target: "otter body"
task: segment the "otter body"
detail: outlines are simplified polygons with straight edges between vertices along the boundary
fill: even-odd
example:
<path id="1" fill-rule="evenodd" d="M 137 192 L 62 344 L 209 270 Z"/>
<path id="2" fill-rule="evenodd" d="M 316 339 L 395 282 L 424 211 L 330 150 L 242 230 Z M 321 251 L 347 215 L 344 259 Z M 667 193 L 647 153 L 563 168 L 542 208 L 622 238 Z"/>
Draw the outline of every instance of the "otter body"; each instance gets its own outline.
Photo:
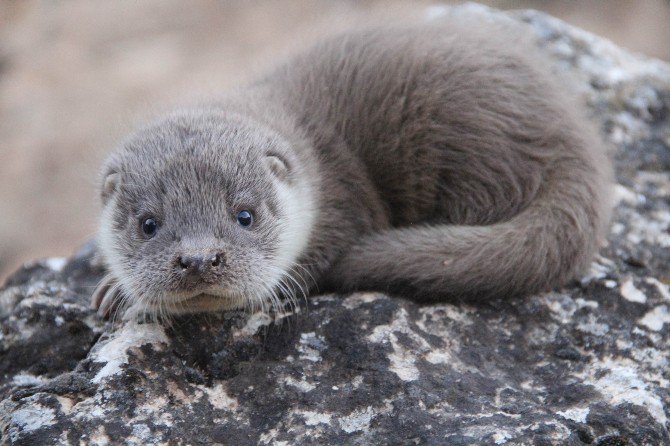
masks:
<path id="1" fill-rule="evenodd" d="M 543 61 L 521 37 L 515 44 L 508 29 L 481 30 L 466 21 L 445 19 L 438 24 L 370 28 L 333 37 L 300 54 L 256 82 L 218 101 L 170 114 L 133 135 L 109 159 L 103 171 L 103 213 L 99 243 L 110 272 L 94 295 L 94 304 L 106 313 L 115 302 L 144 311 L 165 313 L 266 306 L 314 289 L 394 291 L 420 299 L 469 299 L 528 294 L 559 286 L 583 271 L 602 240 L 609 213 L 607 189 L 611 169 L 597 132 L 542 66 Z M 497 44 L 492 32 L 508 32 L 504 43 Z"/>

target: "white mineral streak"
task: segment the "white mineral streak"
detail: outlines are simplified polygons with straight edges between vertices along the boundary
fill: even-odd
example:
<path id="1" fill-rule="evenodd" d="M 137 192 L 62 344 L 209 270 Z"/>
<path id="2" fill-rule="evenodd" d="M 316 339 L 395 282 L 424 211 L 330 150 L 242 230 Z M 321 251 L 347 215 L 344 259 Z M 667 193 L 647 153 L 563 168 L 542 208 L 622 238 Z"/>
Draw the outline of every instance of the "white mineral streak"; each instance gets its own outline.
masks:
<path id="1" fill-rule="evenodd" d="M 589 308 L 596 309 L 599 307 L 599 303 L 597 301 L 591 300 L 587 300 L 580 297 L 581 298 L 578 298 L 574 299 L 575 304 L 577 305 L 578 309 L 585 308 Z"/>
<path id="2" fill-rule="evenodd" d="M 541 296 L 541 299 L 544 300 L 545 304 L 549 309 L 554 317 L 562 323 L 568 323 L 576 310 L 576 305 L 574 305 L 574 300 L 569 296 L 555 292 L 549 292 Z"/>
<path id="3" fill-rule="evenodd" d="M 652 310 L 646 313 L 638 322 L 640 324 L 645 326 L 650 329 L 654 331 L 660 331 L 665 323 L 670 323 L 670 315 L 667 305 L 661 305 L 656 307 Z"/>
<path id="4" fill-rule="evenodd" d="M 358 431 L 365 431 L 369 429 L 369 424 L 374 415 L 374 409 L 369 405 L 367 408 L 353 411 L 352 413 L 346 416 L 342 417 L 338 420 L 341 428 L 348 433 L 352 433 Z"/>
<path id="5" fill-rule="evenodd" d="M 635 192 L 620 184 L 616 184 L 614 188 L 615 197 L 615 201 L 617 204 L 622 202 L 627 204 L 633 206 L 644 204 L 646 198 L 641 194 Z"/>
<path id="6" fill-rule="evenodd" d="M 576 47 L 587 47 L 591 50 L 580 55 L 576 61 L 576 71 L 597 79 L 608 85 L 612 86 L 628 81 L 634 82 L 638 79 L 650 78 L 667 79 L 670 74 L 670 70 L 667 64 L 659 60 L 647 58 L 638 55 L 634 55 L 618 47 L 611 41 L 565 23 L 556 18 L 549 16 L 543 16 L 543 21 L 549 24 L 551 28 L 563 30 L 565 35 L 569 35 L 571 39 L 576 40 Z"/>
<path id="7" fill-rule="evenodd" d="M 303 417 L 306 425 L 311 426 L 315 426 L 319 424 L 323 424 L 330 425 L 332 417 L 331 414 L 326 413 L 322 413 L 311 411 L 296 411 L 295 413 Z"/>
<path id="8" fill-rule="evenodd" d="M 586 332 L 598 336 L 603 336 L 609 332 L 609 326 L 606 324 L 598 322 L 597 318 L 593 314 L 589 314 L 587 322 L 578 323 L 577 328 L 581 331 Z"/>
<path id="9" fill-rule="evenodd" d="M 99 420 L 104 418 L 106 413 L 106 409 L 105 407 L 107 395 L 103 396 L 103 393 L 97 393 L 93 396 L 85 399 L 81 401 L 76 405 L 76 409 L 74 415 L 74 419 L 79 421 L 84 420 Z"/>
<path id="10" fill-rule="evenodd" d="M 261 434 L 259 438 L 259 444 L 269 445 L 274 446 L 290 446 L 287 441 L 279 441 L 275 439 L 279 434 L 278 429 L 274 428 L 268 431 Z"/>
<path id="11" fill-rule="evenodd" d="M 132 431 L 130 436 L 125 439 L 125 444 L 135 446 L 135 445 L 139 446 L 142 445 L 155 444 L 155 441 L 153 441 L 151 430 L 147 424 L 143 423 L 132 424 Z"/>
<path id="12" fill-rule="evenodd" d="M 445 347 L 429 347 L 425 352 L 417 351 L 417 353 L 422 353 L 425 360 L 433 364 L 447 364 L 455 371 L 462 373 L 481 373 L 475 367 L 465 364 L 458 356 L 459 347 L 457 342 L 450 342 L 453 338 L 454 334 L 450 329 L 451 321 L 457 321 L 459 326 L 465 326 L 470 325 L 474 322 L 468 314 L 475 311 L 473 307 L 449 305 L 435 305 L 427 307 L 423 307 L 419 310 L 421 317 L 415 321 L 418 328 L 422 331 L 441 338 L 445 343 Z"/>
<path id="13" fill-rule="evenodd" d="M 12 380 L 12 384 L 15 386 L 36 386 L 42 384 L 48 380 L 41 376 L 37 376 L 27 373 L 23 372 L 15 375 Z"/>
<path id="14" fill-rule="evenodd" d="M 71 411 L 74 406 L 75 402 L 76 401 L 72 399 L 67 397 L 61 396 L 57 396 L 55 397 L 60 404 L 60 409 L 63 414 L 68 415 Z"/>
<path id="15" fill-rule="evenodd" d="M 219 410 L 234 411 L 238 408 L 238 401 L 234 398 L 229 396 L 224 385 L 221 382 L 212 387 L 202 386 L 197 386 L 207 395 L 207 399 L 214 408 Z"/>
<path id="16" fill-rule="evenodd" d="M 193 401 L 193 396 L 189 388 L 185 393 L 179 386 L 180 382 L 170 380 L 166 383 L 165 387 L 175 403 L 184 404 L 191 404 Z"/>
<path id="17" fill-rule="evenodd" d="M 670 234 L 667 229 L 670 229 L 670 213 L 666 210 L 658 210 L 641 215 L 634 213 L 630 214 L 628 220 L 628 232 L 625 239 L 632 244 L 638 244 L 643 242 L 663 248 L 670 248 Z M 660 200 L 667 200 L 667 196 L 670 195 L 670 190 L 667 186 L 670 182 L 670 174 L 666 173 L 638 172 L 636 176 L 636 180 L 655 193 L 652 198 Z"/>
<path id="18" fill-rule="evenodd" d="M 593 385 L 612 406 L 616 406 L 625 403 L 635 404 L 644 407 L 658 423 L 664 426 L 667 420 L 661 399 L 649 389 L 648 384 L 640 378 L 636 369 L 640 365 L 628 359 L 606 358 L 602 361 L 595 362 L 589 369 L 578 376 L 587 384 Z"/>
<path id="19" fill-rule="evenodd" d="M 294 387 L 304 392 L 308 392 L 317 387 L 313 383 L 308 382 L 304 376 L 299 381 L 290 376 L 286 376 L 282 380 L 284 384 Z"/>
<path id="20" fill-rule="evenodd" d="M 426 340 L 410 328 L 407 318 L 407 311 L 402 307 L 396 314 L 391 324 L 387 325 L 382 325 L 375 327 L 372 333 L 368 336 L 368 340 L 375 343 L 390 343 L 394 351 L 388 355 L 390 363 L 390 370 L 394 372 L 398 377 L 404 381 L 412 381 L 418 379 L 419 375 L 419 371 L 415 365 L 417 354 L 431 351 L 432 347 L 426 341 Z M 406 348 L 398 343 L 397 332 L 405 334 L 418 346 L 415 348 Z"/>
<path id="21" fill-rule="evenodd" d="M 90 438 L 90 445 L 95 446 L 108 446 L 110 443 L 110 439 L 107 435 L 104 426 L 99 426 L 93 433 Z"/>
<path id="22" fill-rule="evenodd" d="M 315 332 L 311 332 L 307 333 L 301 333 L 300 340 L 297 350 L 300 352 L 299 359 L 307 360 L 313 362 L 318 362 L 322 360 L 320 352 L 317 346 L 320 345 L 325 345 L 325 341 L 321 336 L 316 336 Z"/>
<path id="23" fill-rule="evenodd" d="M 474 311 L 473 310 L 472 307 L 468 307 L 451 305 L 437 306 L 436 309 L 444 312 L 447 318 L 465 325 L 471 325 L 472 321 L 468 314 Z"/>
<path id="24" fill-rule="evenodd" d="M 135 347 L 139 347 L 146 344 L 168 344 L 169 342 L 164 330 L 160 325 L 152 323 L 140 324 L 129 322 L 124 325 L 122 329 L 112 335 L 106 342 L 96 345 L 96 349 L 92 353 L 92 359 L 96 362 L 102 362 L 106 364 L 96 375 L 93 379 L 93 383 L 100 383 L 103 379 L 120 372 L 122 365 L 128 363 L 128 357 L 127 353 L 128 349 Z"/>
<path id="25" fill-rule="evenodd" d="M 613 280 L 606 280 L 602 283 L 606 286 L 605 287 L 612 289 L 616 287 L 617 286 L 617 282 Z"/>
<path id="26" fill-rule="evenodd" d="M 17 304 L 23 296 L 20 290 L 16 287 L 10 287 L 0 291 L 0 316 L 5 316 L 11 314 Z M 2 330 L 0 332 L 0 341 L 3 337 Z"/>
<path id="27" fill-rule="evenodd" d="M 61 272 L 64 267 L 67 263 L 67 258 L 63 257 L 52 257 L 54 258 L 49 258 L 45 260 L 45 264 L 52 270 L 56 272 Z"/>
<path id="28" fill-rule="evenodd" d="M 564 439 L 568 437 L 572 432 L 563 424 L 556 421 L 543 421 L 541 422 L 535 422 L 526 427 L 532 431 L 544 430 L 549 426 L 553 428 L 552 432 L 548 434 L 548 437 L 552 439 Z"/>
<path id="29" fill-rule="evenodd" d="M 265 312 L 258 312 L 249 316 L 249 317 L 244 327 L 237 331 L 233 332 L 233 337 L 237 338 L 240 337 L 248 337 L 252 336 L 258 332 L 261 327 L 270 325 L 273 321 L 273 319 L 270 315 Z"/>
<path id="30" fill-rule="evenodd" d="M 621 284 L 620 289 L 620 293 L 626 300 L 637 303 L 646 303 L 647 297 L 642 291 L 635 287 L 632 279 L 628 278 Z"/>
<path id="31" fill-rule="evenodd" d="M 183 404 L 188 406 L 191 402 L 177 401 L 166 396 L 160 396 L 158 397 L 150 398 L 136 408 L 134 420 L 149 422 L 163 426 L 170 427 L 174 425 L 173 414 L 165 409 L 172 406 L 177 406 Z"/>
<path id="32" fill-rule="evenodd" d="M 585 276 L 581 278 L 580 282 L 584 285 L 586 285 L 594 281 L 604 279 L 611 270 L 610 267 L 601 263 L 595 261 L 591 263 L 589 272 Z"/>
<path id="33" fill-rule="evenodd" d="M 649 284 L 655 286 L 657 290 L 663 299 L 670 302 L 670 288 L 668 285 L 661 282 L 657 279 L 652 277 L 648 277 L 644 280 Z"/>
<path id="34" fill-rule="evenodd" d="M 656 172 L 658 171 L 653 171 L 641 170 L 636 173 L 636 176 L 639 182 L 654 186 L 653 189 L 653 196 L 664 198 L 670 197 L 670 172 L 664 171 Z M 666 214 L 667 216 L 667 211 L 655 211 L 655 213 Z M 659 108 L 663 107 L 662 103 L 659 103 L 655 108 Z M 645 108 L 648 108 L 650 104 L 646 104 Z M 663 218 L 661 215 L 660 217 L 661 221 Z"/>
<path id="35" fill-rule="evenodd" d="M 647 382 L 655 382 L 662 388 L 670 388 L 670 381 L 663 376 L 666 372 L 670 361 L 666 351 L 651 347 L 644 348 L 634 347 L 631 343 L 631 349 L 630 354 L 636 363 L 645 365 L 645 373 L 644 377 Z"/>
<path id="36" fill-rule="evenodd" d="M 557 320 L 564 324 L 570 322 L 575 312 L 580 309 L 585 308 L 596 309 L 600 306 L 597 301 L 582 299 L 584 298 L 578 298 L 574 299 L 570 296 L 566 294 L 555 292 L 549 292 L 541 296 L 541 298 L 545 303 Z"/>
<path id="37" fill-rule="evenodd" d="M 612 235 L 619 236 L 626 230 L 626 226 L 623 224 L 619 222 L 613 222 L 610 227 L 610 231 Z"/>
<path id="38" fill-rule="evenodd" d="M 51 408 L 42 406 L 38 404 L 28 405 L 13 412 L 11 416 L 12 423 L 18 425 L 23 433 L 37 430 L 52 425 L 56 423 L 55 411 Z"/>
<path id="39" fill-rule="evenodd" d="M 586 423 L 587 417 L 590 410 L 588 406 L 584 408 L 571 408 L 564 411 L 557 411 L 558 414 L 567 419 L 577 422 L 582 423 Z"/>
<path id="40" fill-rule="evenodd" d="M 59 310 L 73 311 L 79 313 L 88 313 L 89 309 L 87 304 L 64 302 L 51 296 L 55 294 L 67 292 L 67 289 L 63 284 L 56 287 L 48 287 L 44 282 L 33 284 L 29 286 L 25 293 L 25 297 L 20 300 L 17 304 L 18 307 L 27 308 L 31 308 L 37 305 L 55 308 Z M 2 304 L 3 293 L 0 293 L 0 312 Z M 45 290 L 49 290 L 49 294 L 45 294 Z M 6 291 L 11 291 L 11 288 Z"/>
<path id="41" fill-rule="evenodd" d="M 380 299 L 388 299 L 388 297 L 378 293 L 355 293 L 344 300 L 342 304 L 344 307 L 351 310 L 356 308 L 363 304 L 370 303 Z"/>
<path id="42" fill-rule="evenodd" d="M 412 381 L 418 379 L 420 375 L 418 368 L 415 365 L 416 358 L 413 352 L 403 349 L 402 347 L 398 348 L 397 343 L 398 340 L 395 334 L 390 334 L 389 337 L 395 352 L 389 355 L 390 365 L 390 370 L 394 372 L 398 377 L 404 381 Z"/>
<path id="43" fill-rule="evenodd" d="M 510 439 L 513 437 L 512 436 L 509 432 L 502 430 L 493 434 L 492 438 L 497 445 L 502 445 L 508 442 L 506 441 Z"/>

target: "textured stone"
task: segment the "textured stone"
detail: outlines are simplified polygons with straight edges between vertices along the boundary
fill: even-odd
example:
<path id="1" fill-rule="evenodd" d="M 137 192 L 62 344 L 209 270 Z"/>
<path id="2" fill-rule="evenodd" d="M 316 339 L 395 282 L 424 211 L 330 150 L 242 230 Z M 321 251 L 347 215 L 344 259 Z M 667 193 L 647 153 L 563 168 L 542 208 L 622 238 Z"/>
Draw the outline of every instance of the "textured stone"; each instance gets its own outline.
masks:
<path id="1" fill-rule="evenodd" d="M 85 247 L 71 259 L 52 259 L 28 265 L 13 275 L 0 293 L 0 435 L 4 444 L 30 445 L 41 444 L 266 444 L 649 445 L 669 444 L 670 371 L 670 249 L 670 66 L 624 52 L 610 43 L 531 10 L 506 14 L 471 5 L 453 9 L 430 8 L 431 19 L 473 8 L 487 19 L 524 21 L 556 63 L 555 70 L 577 73 L 579 84 L 606 136 L 613 144 L 617 171 L 616 206 L 609 241 L 587 276 L 563 289 L 525 299 L 497 300 L 474 307 L 460 304 L 424 305 L 380 294 L 323 295 L 312 298 L 299 312 L 276 315 L 230 313 L 180 317 L 170 329 L 152 323 L 116 325 L 99 320 L 88 307 L 89 294 L 102 273 L 95 261 L 93 244 Z"/>

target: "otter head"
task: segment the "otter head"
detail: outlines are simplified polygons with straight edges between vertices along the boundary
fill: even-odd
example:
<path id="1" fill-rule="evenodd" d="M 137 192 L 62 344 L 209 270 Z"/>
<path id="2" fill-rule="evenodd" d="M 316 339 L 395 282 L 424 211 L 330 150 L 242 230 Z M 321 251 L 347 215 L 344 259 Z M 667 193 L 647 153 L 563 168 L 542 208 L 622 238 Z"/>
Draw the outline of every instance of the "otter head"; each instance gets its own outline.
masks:
<path id="1" fill-rule="evenodd" d="M 307 246 L 314 218 L 312 175 L 305 170 L 305 163 L 290 142 L 276 131 L 239 115 L 230 115 L 214 109 L 176 113 L 138 132 L 110 157 L 104 166 L 101 191 L 103 209 L 99 233 L 99 247 L 109 269 L 109 277 L 97 301 L 104 313 L 114 301 L 137 312 L 158 314 L 239 308 L 263 309 L 276 302 L 280 291 L 296 290 L 285 281 L 294 280 L 296 262 Z"/>

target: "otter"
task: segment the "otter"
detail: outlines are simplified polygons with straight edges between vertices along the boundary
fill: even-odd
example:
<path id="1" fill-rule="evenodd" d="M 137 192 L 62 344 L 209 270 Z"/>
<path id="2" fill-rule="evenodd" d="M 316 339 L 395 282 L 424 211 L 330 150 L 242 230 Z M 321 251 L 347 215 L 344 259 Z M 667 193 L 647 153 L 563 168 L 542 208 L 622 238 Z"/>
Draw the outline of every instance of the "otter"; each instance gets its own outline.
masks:
<path id="1" fill-rule="evenodd" d="M 168 317 L 174 313 L 234 309 L 268 310 L 315 291 L 377 290 L 428 301 L 485 299 L 533 294 L 561 286 L 584 271 L 603 240 L 610 210 L 611 166 L 596 126 L 587 119 L 571 92 L 546 69 L 547 61 L 517 29 L 446 16 L 437 23 L 371 26 L 333 36 L 298 54 L 244 87 L 214 100 L 167 114 L 130 136 L 104 163 L 101 185 L 102 211 L 98 242 L 108 273 L 93 295 L 92 305 L 106 316 L 114 308 Z"/>

